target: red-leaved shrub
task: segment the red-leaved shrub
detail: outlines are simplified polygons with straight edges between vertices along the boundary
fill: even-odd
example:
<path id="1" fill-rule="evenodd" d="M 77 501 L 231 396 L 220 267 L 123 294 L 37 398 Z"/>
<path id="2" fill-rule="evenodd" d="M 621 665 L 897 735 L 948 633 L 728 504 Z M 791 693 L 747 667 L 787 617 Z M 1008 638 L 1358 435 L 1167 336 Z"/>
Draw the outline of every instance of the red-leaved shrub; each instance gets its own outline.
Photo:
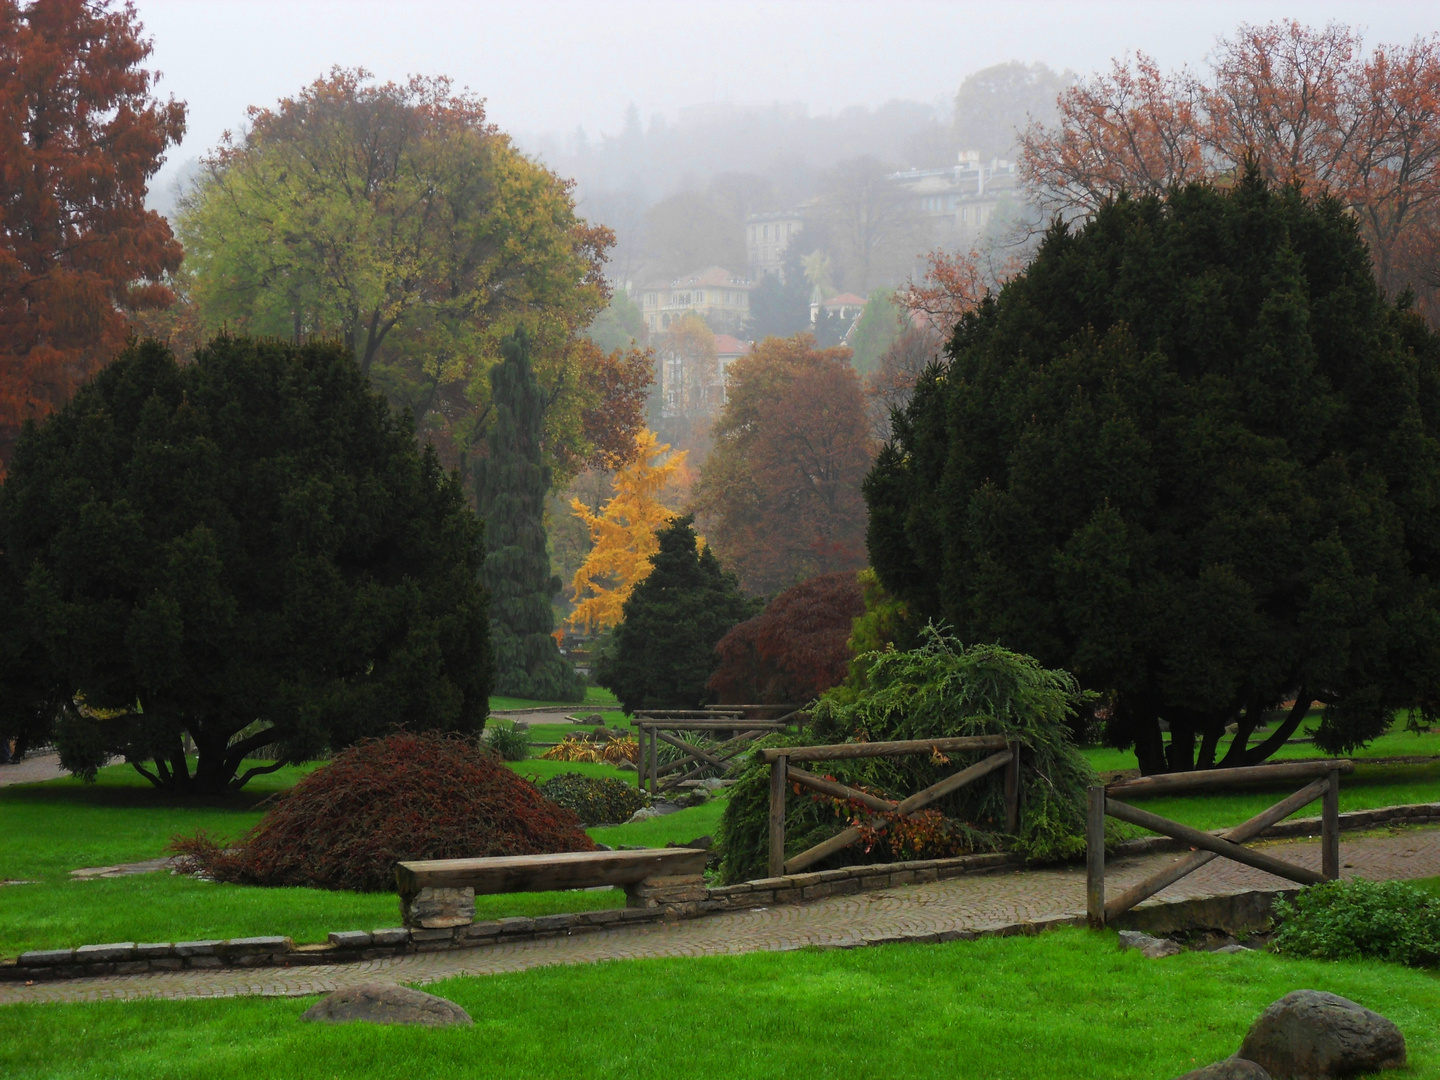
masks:
<path id="1" fill-rule="evenodd" d="M 291 788 L 234 850 L 223 850 L 203 836 L 174 841 L 172 846 L 217 880 L 276 886 L 304 886 L 385 892 L 395 888 L 394 867 L 398 860 L 503 856 L 596 850 L 575 814 L 547 800 L 535 785 L 517 775 L 489 751 L 460 736 L 400 732 L 382 739 L 365 740 L 346 750 Z"/>
<path id="2" fill-rule="evenodd" d="M 865 612 L 862 591 L 855 572 L 840 572 L 816 576 L 777 595 L 761 614 L 734 627 L 715 647 L 721 662 L 707 684 L 723 704 L 806 702 L 845 679 L 849 662 L 848 641 L 854 619 Z"/>

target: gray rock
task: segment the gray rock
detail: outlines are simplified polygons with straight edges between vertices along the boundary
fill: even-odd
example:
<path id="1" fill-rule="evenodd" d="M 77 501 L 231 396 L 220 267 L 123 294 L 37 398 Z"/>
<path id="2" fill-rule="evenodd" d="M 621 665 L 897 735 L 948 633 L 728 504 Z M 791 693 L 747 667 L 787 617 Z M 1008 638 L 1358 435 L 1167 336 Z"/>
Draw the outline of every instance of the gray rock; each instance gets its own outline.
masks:
<path id="1" fill-rule="evenodd" d="M 1214 950 L 1218 954 L 1226 954 L 1247 953 L 1256 950 L 1244 945 L 1238 944 L 1229 944 Z"/>
<path id="2" fill-rule="evenodd" d="M 1298 990 L 1286 995 L 1268 1007 L 1247 1034 L 1237 1055 L 1262 1065 L 1275 1080 L 1320 1080 L 1332 1077 L 1346 1077 L 1406 1065 L 1405 1040 L 1398 1028 L 1388 1019 L 1349 1000 L 1330 993 L 1311 990 Z"/>
<path id="3" fill-rule="evenodd" d="M 406 926 L 429 929 L 446 928 L 465 925 L 474 921 L 475 897 L 473 888 L 427 888 L 420 889 L 414 896 L 402 895 L 400 900 L 402 920 Z"/>
<path id="4" fill-rule="evenodd" d="M 1120 931 L 1119 938 L 1122 949 L 1132 949 L 1140 951 L 1143 956 L 1153 959 L 1175 955 L 1185 950 L 1179 944 L 1168 939 L 1157 938 L 1139 931 Z"/>
<path id="5" fill-rule="evenodd" d="M 638 810 L 627 820 L 626 824 L 639 822 L 649 820 L 657 817 L 662 816 L 662 811 L 656 807 L 643 807 Z"/>
<path id="6" fill-rule="evenodd" d="M 1271 1080 L 1270 1075 L 1259 1064 L 1237 1057 L 1232 1057 L 1186 1073 L 1176 1080 Z"/>
<path id="7" fill-rule="evenodd" d="M 469 1026 L 473 1021 L 464 1009 L 450 1001 L 427 993 L 393 984 L 376 982 L 336 990 L 302 1014 L 301 1020 L 330 1023 L 364 1022 L 382 1024 L 434 1026 Z"/>

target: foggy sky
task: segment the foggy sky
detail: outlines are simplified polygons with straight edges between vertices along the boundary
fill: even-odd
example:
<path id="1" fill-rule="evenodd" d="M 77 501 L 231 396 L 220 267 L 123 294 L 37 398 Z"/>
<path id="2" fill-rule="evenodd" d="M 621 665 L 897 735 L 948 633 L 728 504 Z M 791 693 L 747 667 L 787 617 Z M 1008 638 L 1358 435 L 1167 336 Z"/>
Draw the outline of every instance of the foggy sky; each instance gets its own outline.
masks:
<path id="1" fill-rule="evenodd" d="M 1143 49 L 1168 66 L 1201 63 L 1217 35 L 1231 33 L 1239 23 L 1294 17 L 1316 26 L 1333 19 L 1366 28 L 1366 42 L 1395 42 L 1440 29 L 1440 6 L 1433 2 L 1071 2 L 938 3 L 932 0 L 717 2 L 710 0 L 467 3 L 292 0 L 138 0 L 137 9 L 156 48 L 151 63 L 166 75 L 159 89 L 189 103 L 189 130 L 184 145 L 170 153 L 171 165 L 209 150 L 226 128 L 240 128 L 248 105 L 270 106 L 337 65 L 366 67 L 382 79 L 445 73 L 487 99 L 490 118 L 525 143 L 544 134 L 617 132 L 632 101 L 647 122 L 656 112 L 673 121 L 679 108 L 720 100 L 740 105 L 803 101 L 813 114 L 832 114 L 852 105 L 873 107 L 896 97 L 937 104 L 950 99 L 966 74 L 1011 58 L 1089 73 L 1130 49 Z"/>

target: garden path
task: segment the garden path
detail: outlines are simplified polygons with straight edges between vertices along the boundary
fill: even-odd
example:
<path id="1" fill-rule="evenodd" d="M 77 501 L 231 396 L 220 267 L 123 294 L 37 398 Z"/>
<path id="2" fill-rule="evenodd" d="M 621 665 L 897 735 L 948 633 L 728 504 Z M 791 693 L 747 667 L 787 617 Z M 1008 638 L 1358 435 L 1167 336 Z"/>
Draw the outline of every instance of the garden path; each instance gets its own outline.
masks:
<path id="1" fill-rule="evenodd" d="M 21 762 L 0 765 L 0 786 L 46 781 L 69 776 L 68 772 L 61 767 L 58 753 L 26 756 Z"/>
<path id="2" fill-rule="evenodd" d="M 258 995 L 312 995 L 374 979 L 421 984 L 453 976 L 493 974 L 549 965 L 626 959 L 713 955 L 819 947 L 850 947 L 903 940 L 934 941 L 986 933 L 1025 922 L 1041 925 L 1083 922 L 1086 883 L 1083 866 L 965 876 L 943 881 L 820 900 L 812 903 L 727 912 L 688 921 L 650 924 L 462 950 L 404 956 L 353 964 L 274 969 L 227 969 L 90 978 L 25 985 L 0 982 L 0 1003 Z M 1342 839 L 1343 876 L 1376 879 L 1409 879 L 1440 875 L 1440 828 Z M 1161 899 L 1179 900 L 1282 887 L 1288 883 L 1263 872 L 1219 858 L 1161 893 Z M 1107 889 L 1116 891 L 1149 875 L 1176 855 L 1158 854 L 1113 861 L 1107 869 Z M 1278 857 L 1319 870 L 1321 854 L 1318 840 L 1266 844 Z"/>

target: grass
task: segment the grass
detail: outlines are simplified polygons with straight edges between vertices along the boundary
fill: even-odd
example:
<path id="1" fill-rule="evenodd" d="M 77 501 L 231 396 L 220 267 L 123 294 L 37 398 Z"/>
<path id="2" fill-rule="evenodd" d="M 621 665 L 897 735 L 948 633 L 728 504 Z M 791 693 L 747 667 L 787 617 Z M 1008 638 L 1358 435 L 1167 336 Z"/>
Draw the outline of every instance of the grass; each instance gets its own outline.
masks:
<path id="1" fill-rule="evenodd" d="M 331 930 L 368 929 L 398 925 L 399 913 L 395 896 L 299 888 L 274 889 L 204 882 L 164 872 L 113 879 L 72 880 L 70 870 L 157 858 L 174 835 L 205 829 L 223 841 L 234 840 L 261 819 L 264 798 L 293 784 L 308 768 L 286 769 L 253 781 L 239 796 L 207 802 L 180 800 L 154 790 L 127 765 L 103 768 L 93 786 L 69 779 L 0 788 L 0 879 L 29 879 L 39 884 L 0 887 L 0 956 L 13 956 L 29 949 L 118 941 L 166 941 L 285 933 L 299 942 L 322 941 Z M 477 918 L 527 916 L 624 906 L 620 890 L 498 895 L 477 898 Z M 590 831 L 602 843 L 659 846 L 712 832 L 719 806 L 706 806 L 647 822 Z M 518 772 L 542 778 L 566 771 L 635 778 L 610 766 L 532 760 L 514 764 Z"/>
<path id="2" fill-rule="evenodd" d="M 618 701 L 612 692 L 603 688 L 591 686 L 586 688 L 586 694 L 582 702 L 556 702 L 497 696 L 492 696 L 489 700 L 490 710 L 509 710 L 553 706 L 566 709 L 586 708 L 590 711 L 605 707 L 614 708 L 618 706 Z"/>
<path id="3" fill-rule="evenodd" d="M 1129 1080 L 1136 1077 L 1169 1077 L 1232 1054 L 1264 1006 L 1298 986 L 1338 992 L 1393 1019 L 1406 1035 L 1413 1078 L 1440 1076 L 1439 980 L 1432 974 L 1387 965 L 1296 961 L 1256 953 L 1232 955 L 1189 953 L 1155 962 L 1117 949 L 1114 936 L 1064 929 L 1037 937 L 860 949 L 615 962 L 441 982 L 425 987 L 466 1007 L 476 1024 L 468 1029 L 303 1025 L 297 1018 L 315 999 L 270 998 L 9 1006 L 0 1011 L 6 1029 L 24 1036 L 0 1040 L 0 1073 L 14 1080 L 103 1076 L 110 1078 L 345 1078 L 571 1078 L 645 1080 L 722 1073 L 736 1078 L 944 1078 L 948 1080 Z"/>
<path id="4" fill-rule="evenodd" d="M 1345 756 L 1357 761 L 1374 758 L 1431 755 L 1440 757 L 1440 730 L 1418 734 L 1403 730 L 1403 716 L 1396 721 L 1396 728 L 1385 735 Z M 1103 747 L 1088 747 L 1082 751 L 1095 769 L 1104 772 L 1137 768 L 1137 762 L 1134 752 Z M 1274 761 L 1324 757 L 1312 744 L 1287 744 L 1268 760 Z M 1221 743 L 1217 753 L 1217 759 L 1223 756 L 1232 740 L 1227 736 Z M 1258 743 L 1260 738 L 1252 736 L 1252 743 Z"/>

